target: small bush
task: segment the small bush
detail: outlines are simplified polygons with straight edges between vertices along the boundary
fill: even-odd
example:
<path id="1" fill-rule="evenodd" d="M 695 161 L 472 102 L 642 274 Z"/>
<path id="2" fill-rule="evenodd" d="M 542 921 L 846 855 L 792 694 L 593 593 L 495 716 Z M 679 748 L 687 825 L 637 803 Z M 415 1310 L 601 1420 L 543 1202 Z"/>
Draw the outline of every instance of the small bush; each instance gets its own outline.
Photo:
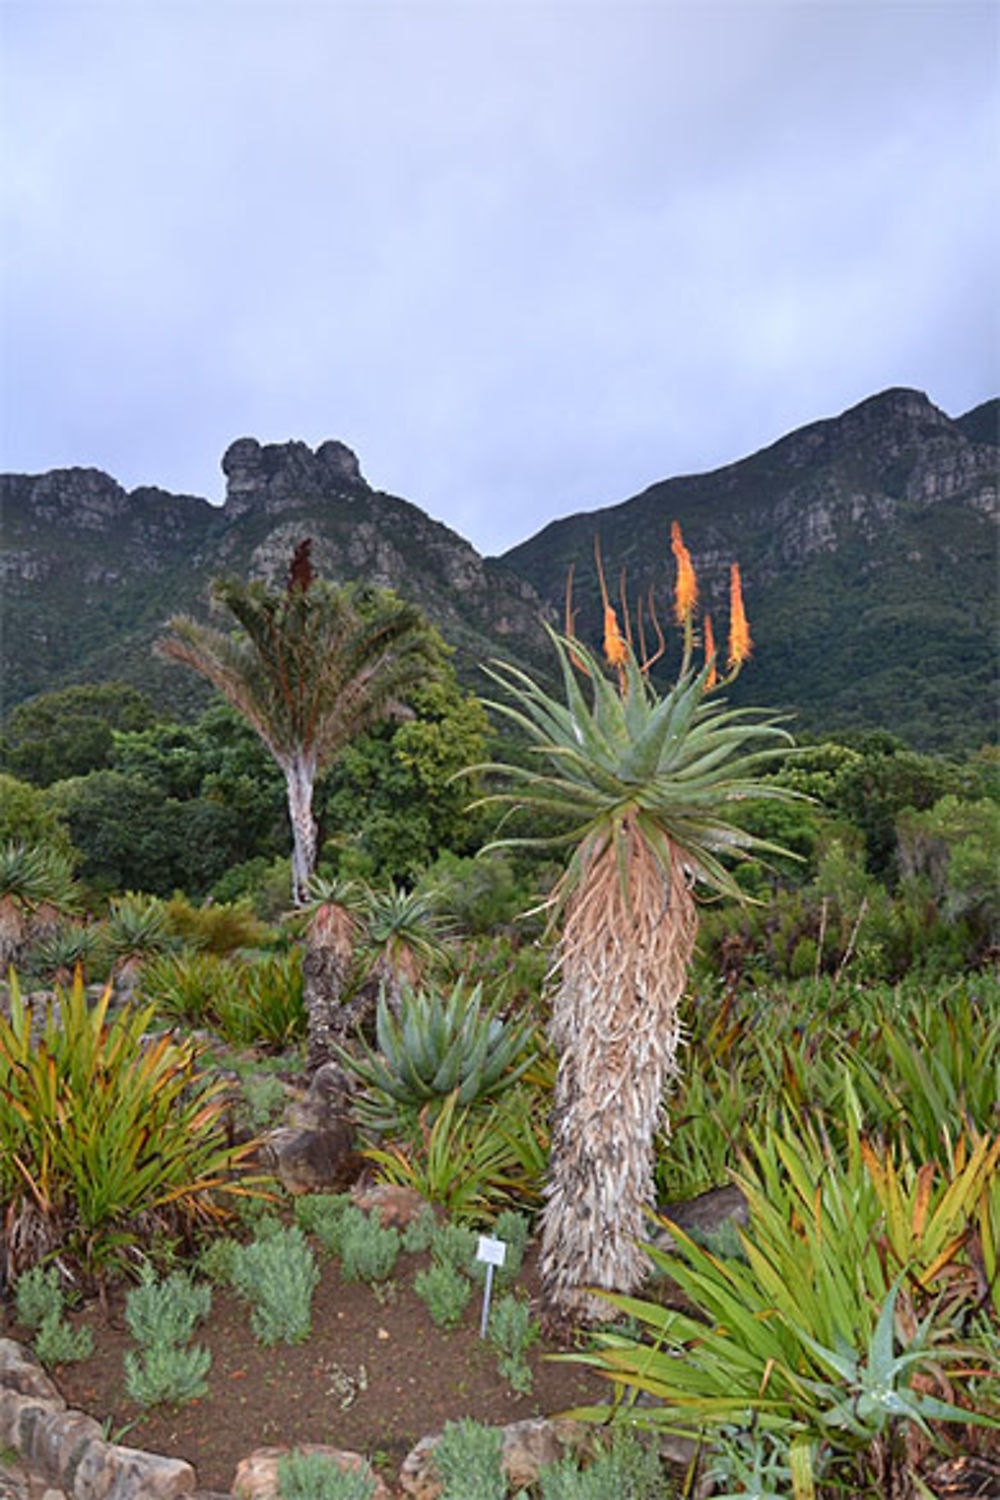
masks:
<path id="1" fill-rule="evenodd" d="M 495 1268 L 497 1279 L 505 1284 L 515 1281 L 521 1270 L 530 1230 L 529 1221 L 526 1216 L 509 1209 L 498 1215 L 490 1235 L 506 1244 L 506 1253 L 503 1266 Z M 483 1283 L 488 1268 L 485 1262 L 473 1258 L 471 1270 L 475 1280 Z"/>
<path id="2" fill-rule="evenodd" d="M 212 1295 L 210 1287 L 204 1284 L 196 1285 L 183 1272 L 176 1272 L 159 1282 L 152 1273 L 145 1274 L 141 1283 L 127 1294 L 125 1316 L 127 1326 L 134 1339 L 146 1349 L 156 1346 L 178 1346 L 188 1342 L 198 1323 L 206 1317 L 211 1309 Z"/>
<path id="3" fill-rule="evenodd" d="M 206 1395 L 208 1388 L 205 1378 L 211 1364 L 211 1352 L 201 1345 L 182 1348 L 161 1343 L 139 1352 L 129 1350 L 124 1357 L 125 1381 L 128 1396 L 141 1406 L 153 1406 L 163 1403 L 180 1404 Z"/>
<path id="4" fill-rule="evenodd" d="M 438 1220 L 432 1208 L 428 1205 L 421 1210 L 418 1216 L 407 1225 L 403 1235 L 403 1248 L 407 1253 L 420 1254 L 430 1249 L 438 1227 Z"/>
<path id="5" fill-rule="evenodd" d="M 313 1254 L 300 1228 L 280 1229 L 239 1249 L 233 1254 L 232 1281 L 237 1290 L 252 1303 L 251 1326 L 256 1338 L 266 1346 L 282 1343 L 294 1344 L 306 1341 L 311 1331 L 311 1300 L 319 1275 Z"/>
<path id="6" fill-rule="evenodd" d="M 278 1461 L 278 1487 L 281 1500 L 372 1500 L 376 1487 L 373 1477 L 364 1469 L 343 1469 L 329 1456 L 315 1453 L 309 1454 L 296 1450 Z"/>
<path id="7" fill-rule="evenodd" d="M 586 1468 L 580 1469 L 574 1459 L 565 1458 L 554 1464 L 543 1467 L 539 1475 L 541 1500 L 659 1500 L 664 1493 L 664 1479 L 662 1467 L 653 1448 L 645 1445 L 628 1428 L 617 1428 L 612 1431 L 610 1446 L 604 1447 Z"/>
<path id="8" fill-rule="evenodd" d="M 56 1266 L 43 1267 L 38 1265 L 26 1272 L 17 1279 L 15 1290 L 15 1304 L 18 1321 L 31 1330 L 37 1329 L 48 1316 L 62 1317 L 64 1299 L 60 1272 Z"/>
<path id="9" fill-rule="evenodd" d="M 272 1126 L 280 1117 L 288 1101 L 288 1097 L 282 1083 L 272 1075 L 264 1074 L 247 1076 L 242 1082 L 240 1098 L 237 1107 L 237 1116 L 241 1124 L 253 1135 L 259 1135 Z"/>
<path id="10" fill-rule="evenodd" d="M 401 1236 L 395 1228 L 381 1226 L 377 1215 L 362 1215 L 357 1219 L 349 1218 L 343 1229 L 340 1245 L 342 1273 L 347 1280 L 361 1279 L 371 1283 L 385 1280 L 392 1273 L 401 1245 Z"/>
<path id="11" fill-rule="evenodd" d="M 26 1327 L 37 1331 L 33 1347 L 38 1358 L 46 1368 L 87 1358 L 93 1350 L 93 1336 L 88 1328 L 74 1329 L 63 1320 L 64 1296 L 61 1277 L 58 1268 L 36 1266 L 18 1278 L 15 1291 L 15 1306 L 18 1320 Z"/>
<path id="12" fill-rule="evenodd" d="M 436 1226 L 430 1242 L 430 1250 L 435 1260 L 473 1274 L 478 1240 L 478 1234 L 464 1226 L 450 1221 Z"/>
<path id="13" fill-rule="evenodd" d="M 432 1460 L 435 1471 L 443 1486 L 441 1500 L 503 1500 L 507 1487 L 501 1464 L 503 1439 L 500 1430 L 486 1426 L 471 1419 L 464 1418 L 457 1422 L 447 1422 L 433 1450 Z"/>
<path id="14" fill-rule="evenodd" d="M 228 1235 L 212 1240 L 199 1254 L 196 1261 L 196 1268 L 199 1274 L 216 1286 L 229 1286 L 232 1282 L 234 1257 L 240 1246 L 237 1240 Z"/>
<path id="15" fill-rule="evenodd" d="M 318 1193 L 301 1195 L 295 1199 L 294 1210 L 296 1223 L 306 1232 L 313 1235 L 327 1254 L 339 1255 L 344 1228 L 354 1218 L 359 1219 L 363 1217 L 362 1212 L 353 1204 L 349 1194 L 333 1194 Z"/>
<path id="16" fill-rule="evenodd" d="M 529 1304 L 511 1294 L 507 1294 L 498 1299 L 490 1316 L 488 1334 L 498 1351 L 498 1370 L 516 1392 L 526 1394 L 532 1389 L 533 1376 L 525 1356 L 527 1350 L 539 1337 L 539 1324 L 532 1318 Z"/>
<path id="17" fill-rule="evenodd" d="M 47 1368 L 89 1358 L 93 1351 L 94 1343 L 92 1331 L 84 1326 L 74 1330 L 63 1318 L 60 1311 L 49 1311 L 43 1317 L 33 1344 L 34 1351 L 41 1363 Z"/>
<path id="18" fill-rule="evenodd" d="M 427 1307 L 432 1319 L 437 1326 L 451 1329 L 458 1325 L 472 1295 L 472 1283 L 448 1261 L 436 1263 L 416 1275 L 414 1282 L 414 1290 Z"/>

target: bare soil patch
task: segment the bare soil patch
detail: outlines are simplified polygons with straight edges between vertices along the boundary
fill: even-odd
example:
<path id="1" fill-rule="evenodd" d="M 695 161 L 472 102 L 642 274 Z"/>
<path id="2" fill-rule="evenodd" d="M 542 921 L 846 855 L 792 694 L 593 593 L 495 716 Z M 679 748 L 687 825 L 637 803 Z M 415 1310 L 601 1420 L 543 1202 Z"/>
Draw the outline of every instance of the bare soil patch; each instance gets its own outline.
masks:
<path id="1" fill-rule="evenodd" d="M 252 1338 L 248 1305 L 229 1291 L 215 1289 L 210 1317 L 194 1338 L 212 1350 L 208 1396 L 178 1408 L 145 1411 L 129 1400 L 124 1389 L 123 1354 L 135 1347 L 124 1321 L 124 1288 L 112 1295 L 106 1316 L 95 1302 L 74 1314 L 70 1321 L 93 1328 L 96 1350 L 89 1360 L 57 1369 L 52 1374 L 68 1404 L 107 1422 L 112 1439 L 193 1463 L 201 1487 L 229 1491 L 238 1462 L 258 1445 L 322 1442 L 365 1453 L 391 1484 L 407 1452 L 426 1434 L 440 1431 L 446 1421 L 466 1416 L 498 1425 L 609 1399 L 612 1387 L 586 1367 L 549 1361 L 555 1345 L 541 1341 L 528 1352 L 535 1383 L 530 1395 L 515 1394 L 497 1372 L 494 1347 L 478 1337 L 482 1294 L 477 1292 L 457 1330 L 439 1330 L 412 1288 L 413 1275 L 428 1262 L 425 1256 L 401 1255 L 389 1294 L 381 1300 L 368 1285 L 343 1281 L 336 1262 L 325 1261 L 313 1301 L 312 1335 L 305 1345 L 264 1348 Z M 529 1254 L 518 1283 L 537 1301 L 538 1286 L 533 1254 Z M 28 1335 L 13 1325 L 11 1333 L 29 1343 Z"/>

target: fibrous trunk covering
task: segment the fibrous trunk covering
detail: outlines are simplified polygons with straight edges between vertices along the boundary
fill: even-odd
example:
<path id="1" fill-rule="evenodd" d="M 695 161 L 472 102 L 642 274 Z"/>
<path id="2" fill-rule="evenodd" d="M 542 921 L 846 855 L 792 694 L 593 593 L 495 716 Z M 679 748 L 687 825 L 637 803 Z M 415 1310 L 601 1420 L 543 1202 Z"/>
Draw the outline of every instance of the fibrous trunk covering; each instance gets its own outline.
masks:
<path id="1" fill-rule="evenodd" d="M 551 1316 L 578 1322 L 607 1320 L 610 1306 L 583 1290 L 591 1285 L 628 1293 L 640 1286 L 649 1264 L 637 1243 L 650 1235 L 645 1210 L 654 1205 L 653 1147 L 666 1085 L 676 1068 L 675 1057 L 681 1031 L 679 1008 L 696 933 L 696 910 L 680 851 L 671 848 L 671 869 L 666 871 L 641 834 L 633 827 L 624 830 L 624 869 L 611 842 L 595 852 L 580 886 L 568 903 L 558 962 L 559 986 L 553 1001 L 551 1036 L 560 1058 L 555 1091 L 549 1182 L 542 1222 L 542 1273 Z"/>
<path id="2" fill-rule="evenodd" d="M 318 908 L 307 930 L 303 969 L 303 994 L 307 1017 L 307 1069 L 310 1074 L 325 1063 L 335 1058 L 335 1046 L 345 1040 L 347 1019 L 344 1014 L 343 997 L 351 971 L 356 937 L 356 925 L 350 913 L 338 904 L 330 903 Z"/>

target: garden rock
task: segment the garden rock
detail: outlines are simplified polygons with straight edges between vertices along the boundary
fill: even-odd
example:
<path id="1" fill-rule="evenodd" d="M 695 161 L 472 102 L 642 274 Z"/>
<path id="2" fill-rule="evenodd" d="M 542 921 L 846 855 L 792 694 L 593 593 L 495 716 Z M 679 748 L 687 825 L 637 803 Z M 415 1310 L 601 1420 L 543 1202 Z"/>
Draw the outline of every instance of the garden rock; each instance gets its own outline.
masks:
<path id="1" fill-rule="evenodd" d="M 364 1212 L 377 1214 L 382 1228 L 394 1227 L 402 1230 L 417 1219 L 428 1206 L 427 1200 L 414 1190 L 400 1185 L 381 1183 L 357 1188 L 352 1193 L 353 1202 Z"/>
<path id="2" fill-rule="evenodd" d="M 278 1487 L 278 1467 L 280 1459 L 288 1456 L 292 1449 L 286 1446 L 259 1448 L 238 1465 L 232 1489 L 234 1500 L 277 1500 L 280 1494 Z M 390 1493 L 381 1479 L 372 1471 L 365 1458 L 359 1454 L 325 1445 L 303 1444 L 295 1450 L 305 1454 L 318 1454 L 329 1458 L 343 1470 L 362 1469 L 370 1474 L 375 1484 L 373 1500 L 390 1500 Z"/>
<path id="3" fill-rule="evenodd" d="M 532 1418 L 503 1427 L 502 1467 L 511 1485 L 518 1489 L 536 1483 L 541 1467 L 559 1461 L 567 1452 L 583 1452 L 588 1442 L 588 1431 L 584 1424 L 564 1419 Z M 433 1468 L 433 1452 L 441 1434 L 426 1435 L 407 1456 L 400 1471 L 399 1482 L 405 1494 L 416 1500 L 438 1500 L 443 1488 Z"/>
<path id="4" fill-rule="evenodd" d="M 305 1099 L 293 1104 L 287 1113 L 287 1124 L 306 1129 L 327 1130 L 341 1122 L 352 1123 L 350 1104 L 352 1086 L 347 1074 L 336 1063 L 328 1062 L 318 1068 L 312 1078 Z"/>
<path id="5" fill-rule="evenodd" d="M 345 1122 L 338 1122 L 336 1126 L 325 1130 L 303 1129 L 292 1126 L 280 1127 L 267 1135 L 259 1153 L 260 1164 L 279 1179 L 286 1191 L 293 1195 L 314 1192 L 338 1193 L 347 1190 L 359 1175 L 363 1163 L 353 1147 L 353 1129 Z"/>
<path id="6" fill-rule="evenodd" d="M 343 1192 L 357 1180 L 364 1163 L 354 1149 L 354 1129 L 349 1110 L 350 1085 L 345 1073 L 335 1063 L 327 1063 L 317 1069 L 306 1096 L 292 1104 L 286 1113 L 286 1123 L 268 1134 L 260 1151 L 261 1164 L 279 1178 L 286 1190 L 293 1195 L 309 1192 Z"/>
<path id="7" fill-rule="evenodd" d="M 727 1185 L 707 1191 L 690 1200 L 670 1203 L 658 1209 L 658 1213 L 669 1219 L 687 1234 L 707 1234 L 716 1230 L 728 1220 L 743 1227 L 748 1221 L 747 1203 L 742 1193 L 735 1185 Z M 669 1252 L 676 1248 L 676 1243 L 667 1228 L 662 1228 L 651 1241 L 656 1248 Z"/>

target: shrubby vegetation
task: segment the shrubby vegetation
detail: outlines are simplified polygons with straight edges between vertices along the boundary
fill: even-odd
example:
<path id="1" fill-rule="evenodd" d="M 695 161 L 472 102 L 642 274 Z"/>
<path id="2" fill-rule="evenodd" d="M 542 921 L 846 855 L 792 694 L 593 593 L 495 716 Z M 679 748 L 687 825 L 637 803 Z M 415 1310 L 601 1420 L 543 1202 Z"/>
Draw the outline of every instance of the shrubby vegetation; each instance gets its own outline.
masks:
<path id="1" fill-rule="evenodd" d="M 442 1327 L 469 1317 L 476 1233 L 489 1224 L 511 1246 L 493 1319 L 507 1379 L 523 1388 L 533 1320 L 511 1289 L 543 1196 L 557 1060 L 550 1041 L 553 949 L 544 924 L 559 868 L 530 846 L 478 854 L 493 828 L 486 809 L 464 813 L 470 793 L 502 790 L 496 768 L 463 785 L 453 773 L 488 756 L 485 712 L 444 667 L 413 692 L 414 717 L 355 737 L 316 787 L 320 861 L 313 903 L 287 921 L 290 844 L 283 779 L 256 737 L 228 706 L 215 705 L 187 725 L 160 720 L 131 690 L 73 690 L 25 705 L 8 722 L 0 752 L 0 955 L 17 966 L 0 1009 L 0 1190 L 4 1257 L 50 1361 L 74 1356 L 55 1261 L 89 1285 L 146 1262 L 165 1272 L 178 1258 L 247 1296 L 256 1333 L 267 1344 L 309 1337 L 317 1250 L 341 1258 L 347 1273 L 374 1283 L 392 1273 L 398 1254 L 428 1254 L 418 1291 Z M 643 1256 L 688 1293 L 689 1313 L 667 1309 L 659 1282 L 615 1305 L 628 1319 L 585 1351 L 624 1391 L 617 1422 L 631 1432 L 635 1390 L 648 1390 L 640 1421 L 704 1435 L 718 1484 L 780 1495 L 874 1495 L 947 1441 L 983 1442 L 973 1412 L 1000 1421 L 995 1361 L 1000 1303 L 1000 758 L 992 748 L 957 758 L 918 753 L 883 732 L 813 742 L 764 765 L 763 787 L 798 801 L 740 795 L 729 811 L 741 832 L 780 849 L 734 875 L 746 898 L 706 906 L 684 1002 L 682 1070 L 670 1080 L 651 1170 L 661 1206 L 735 1183 L 749 1206 L 746 1226 L 729 1226 L 707 1245 L 677 1229 L 672 1250 Z M 377 1178 L 415 1188 L 447 1223 L 427 1214 L 399 1241 L 343 1198 L 309 1198 L 233 1213 L 261 1184 L 247 1179 L 231 1129 L 264 1130 L 282 1114 L 288 1078 L 302 1079 L 311 985 L 335 977 L 340 1059 L 355 1081 L 359 1145 Z M 138 1400 L 183 1399 L 202 1388 L 208 1365 L 181 1333 L 149 1341 L 127 1376 Z M 627 1436 L 581 1471 L 569 1462 L 542 1477 L 543 1500 L 622 1493 L 624 1466 L 643 1467 Z M 500 1486 L 489 1442 L 470 1430 L 450 1435 L 454 1446 Z M 533 764 L 517 737 L 491 745 L 494 763 Z M 185 1034 L 211 1032 L 211 1051 L 239 1076 L 226 1090 L 214 1079 L 208 1044 Z M 529 823 L 517 813 L 506 834 L 549 832 L 551 806 Z"/>

